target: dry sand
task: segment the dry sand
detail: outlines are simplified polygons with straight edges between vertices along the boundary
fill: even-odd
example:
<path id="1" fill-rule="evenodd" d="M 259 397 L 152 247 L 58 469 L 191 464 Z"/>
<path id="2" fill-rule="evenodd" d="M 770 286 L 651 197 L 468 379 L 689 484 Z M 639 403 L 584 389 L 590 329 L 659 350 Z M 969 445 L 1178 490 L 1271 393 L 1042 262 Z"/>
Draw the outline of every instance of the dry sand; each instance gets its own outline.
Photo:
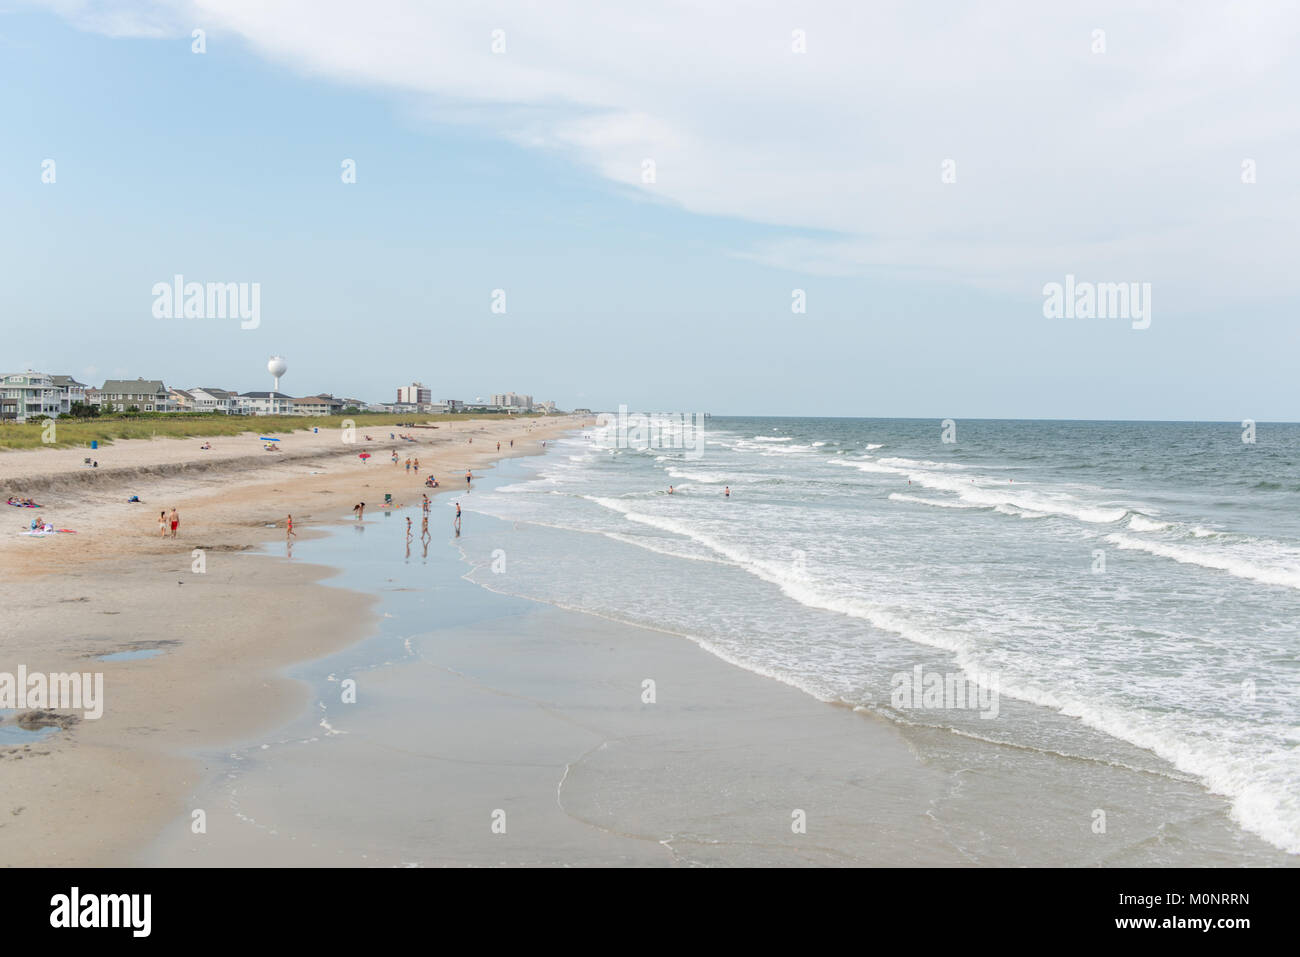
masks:
<path id="1" fill-rule="evenodd" d="M 363 637 L 373 621 L 371 597 L 318 584 L 331 570 L 261 556 L 231 555 L 285 537 L 284 518 L 292 512 L 300 536 L 317 526 L 343 521 L 358 500 L 377 507 L 390 492 L 396 504 L 418 502 L 431 472 L 449 492 L 463 487 L 466 468 L 482 469 L 499 456 L 535 454 L 544 440 L 584 424 L 580 419 L 559 417 L 443 422 L 438 430 L 405 430 L 419 441 L 388 440 L 390 427 L 359 431 L 356 445 L 346 445 L 339 430 L 283 434 L 280 453 L 265 452 L 255 433 L 211 439 L 212 450 L 200 450 L 203 439 L 125 440 L 92 453 L 100 468 L 84 468 L 85 449 L 48 449 L 0 453 L 0 490 L 43 502 L 40 510 L 6 508 L 9 532 L 0 536 L 0 613 L 7 624 L 0 641 L 0 672 L 102 672 L 105 684 L 103 718 L 78 721 L 28 744 L 0 747 L 0 861 L 12 866 L 61 864 L 122 865 L 183 809 L 180 799 L 194 787 L 198 767 L 186 752 L 238 738 L 286 720 L 304 707 L 306 690 L 275 673 L 289 663 L 316 658 Z M 19 534 L 35 516 L 78 533 L 35 539 Z M 178 538 L 159 538 L 158 512 L 176 507 L 181 516 Z M 166 647 L 161 657 L 118 662 L 98 661 L 105 653 Z M 422 461 L 418 476 L 390 463 L 391 450 Z M 195 571 L 196 550 L 202 551 L 203 572 Z M 134 493 L 143 504 L 125 503 Z"/>

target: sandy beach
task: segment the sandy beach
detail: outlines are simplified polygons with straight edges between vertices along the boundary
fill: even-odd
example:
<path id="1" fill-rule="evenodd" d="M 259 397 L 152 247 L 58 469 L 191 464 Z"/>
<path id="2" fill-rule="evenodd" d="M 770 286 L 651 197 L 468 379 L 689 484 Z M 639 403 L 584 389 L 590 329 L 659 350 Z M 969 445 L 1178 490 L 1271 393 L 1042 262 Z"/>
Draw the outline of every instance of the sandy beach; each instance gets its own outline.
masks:
<path id="1" fill-rule="evenodd" d="M 500 456 L 535 454 L 546 439 L 582 423 L 566 418 L 442 422 L 439 430 L 404 429 L 418 441 L 389 440 L 389 427 L 358 432 L 356 444 L 347 444 L 338 430 L 284 433 L 277 453 L 264 452 L 257 433 L 211 440 L 212 450 L 199 449 L 204 440 L 123 441 L 96 450 L 56 449 L 0 453 L 0 488 L 42 503 L 41 510 L 6 509 L 11 533 L 0 539 L 3 617 L 8 624 L 0 648 L 0 672 L 104 672 L 104 716 L 80 721 L 66 715 L 41 719 L 65 724 L 62 730 L 25 739 L 17 726 L 24 714 L 1 714 L 0 757 L 6 772 L 0 780 L 0 858 L 8 865 L 124 864 L 175 815 L 199 771 L 192 749 L 242 737 L 293 716 L 305 701 L 303 688 L 277 673 L 290 663 L 320 656 L 361 638 L 373 622 L 372 597 L 320 586 L 331 569 L 241 554 L 268 541 L 285 541 L 284 517 L 292 512 L 299 536 L 307 539 L 318 527 L 346 521 L 356 501 L 377 507 L 389 493 L 395 503 L 418 503 L 428 474 L 436 474 L 443 490 L 460 491 L 466 469 L 482 469 Z M 33 515 L 78 533 L 37 538 L 20 535 Z M 182 517 L 177 539 L 159 537 L 158 512 L 175 507 Z M 99 656 L 166 648 L 164 656 L 105 662 Z M 404 468 L 406 456 L 420 457 L 419 477 Z M 97 470 L 82 464 L 89 454 L 99 461 Z M 398 451 L 402 465 L 391 465 L 390 452 Z M 196 550 L 201 551 L 203 572 L 196 572 Z"/>

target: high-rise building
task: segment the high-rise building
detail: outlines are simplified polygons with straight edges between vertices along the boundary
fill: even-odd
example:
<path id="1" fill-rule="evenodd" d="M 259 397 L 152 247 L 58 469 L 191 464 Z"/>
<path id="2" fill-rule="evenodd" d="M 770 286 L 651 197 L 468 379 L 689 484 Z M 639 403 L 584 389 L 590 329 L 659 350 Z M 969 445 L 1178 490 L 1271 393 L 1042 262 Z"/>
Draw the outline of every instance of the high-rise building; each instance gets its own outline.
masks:
<path id="1" fill-rule="evenodd" d="M 431 403 L 431 390 L 416 381 L 409 386 L 402 386 L 397 389 L 397 403 L 408 405 L 427 405 Z"/>
<path id="2" fill-rule="evenodd" d="M 533 404 L 533 396 L 517 394 L 512 392 L 493 394 L 491 398 L 491 404 L 498 407 L 509 408 L 516 408 L 526 410 L 531 409 Z"/>

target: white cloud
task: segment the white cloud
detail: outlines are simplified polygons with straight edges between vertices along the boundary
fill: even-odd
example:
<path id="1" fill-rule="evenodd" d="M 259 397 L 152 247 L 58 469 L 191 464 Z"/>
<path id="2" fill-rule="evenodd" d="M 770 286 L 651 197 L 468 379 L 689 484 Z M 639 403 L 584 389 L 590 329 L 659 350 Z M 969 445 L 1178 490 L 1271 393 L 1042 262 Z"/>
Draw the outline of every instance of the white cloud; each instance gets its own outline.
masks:
<path id="1" fill-rule="evenodd" d="M 661 0 L 653 5 L 593 3 L 420 3 L 413 0 L 177 0 L 136 4 L 51 0 L 47 4 L 77 26 L 114 35 L 187 35 L 195 25 L 209 30 L 209 55 L 221 55 L 213 36 L 238 37 L 267 59 L 329 80 L 428 96 L 431 115 L 480 124 L 517 143 L 565 152 L 605 177 L 703 214 L 736 217 L 781 228 L 741 255 L 812 273 L 851 274 L 885 266 L 1009 289 L 1030 289 L 1067 271 L 1100 279 L 1165 281 L 1165 303 L 1291 292 L 1293 226 L 1300 211 L 1300 112 L 1294 109 L 1300 12 L 1282 4 L 1094 3 L 1085 15 L 1030 1 L 937 9 L 929 5 Z M 1246 157 L 1258 161 L 1259 183 L 1242 185 L 1239 166 Z M 656 163 L 656 183 L 641 184 L 641 163 L 649 157 Z M 940 182 L 940 163 L 956 160 L 957 183 Z M 1106 53 L 1091 53 L 1094 28 L 1106 30 Z M 791 52 L 794 29 L 806 31 L 807 54 Z M 493 30 L 504 30 L 506 52 L 492 53 Z"/>

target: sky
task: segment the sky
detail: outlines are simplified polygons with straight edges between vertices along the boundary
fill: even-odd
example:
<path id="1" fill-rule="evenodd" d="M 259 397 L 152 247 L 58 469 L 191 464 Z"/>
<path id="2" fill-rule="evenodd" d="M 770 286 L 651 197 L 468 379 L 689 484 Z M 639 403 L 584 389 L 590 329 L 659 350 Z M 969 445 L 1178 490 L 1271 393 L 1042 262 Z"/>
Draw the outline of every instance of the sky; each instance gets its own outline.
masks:
<path id="1" fill-rule="evenodd" d="M 0 0 L 0 372 L 33 368 L 100 384 L 105 378 L 161 378 L 170 386 L 269 389 L 268 356 L 287 357 L 282 391 L 392 401 L 397 386 L 420 380 L 441 400 L 519 391 L 560 405 L 723 414 L 1300 421 L 1296 264 L 1300 211 L 1300 9 L 1281 4 L 1093 3 L 1083 12 L 1040 3 L 674 2 L 652 4 L 299 0 Z M 259 284 L 257 327 L 227 317 L 159 318 L 155 284 L 185 281 Z M 1074 283 L 1134 283 L 1149 294 L 1149 319 L 1046 316 L 1044 288 Z"/>

